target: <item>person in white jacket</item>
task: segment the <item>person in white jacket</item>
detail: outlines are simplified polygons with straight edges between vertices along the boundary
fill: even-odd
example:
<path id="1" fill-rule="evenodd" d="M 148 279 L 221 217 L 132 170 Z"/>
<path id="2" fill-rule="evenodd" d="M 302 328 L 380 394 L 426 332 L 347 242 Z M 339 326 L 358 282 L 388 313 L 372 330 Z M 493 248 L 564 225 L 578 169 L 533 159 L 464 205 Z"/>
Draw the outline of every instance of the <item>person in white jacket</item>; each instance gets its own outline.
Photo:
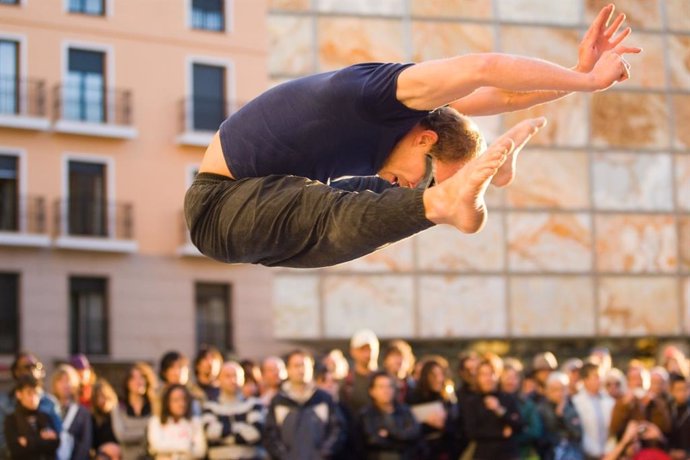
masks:
<path id="1" fill-rule="evenodd" d="M 591 363 L 585 363 L 581 369 L 582 389 L 571 399 L 579 415 L 583 430 L 582 442 L 584 451 L 588 459 L 593 458 L 600 459 L 606 452 L 612 448 L 613 444 L 609 442 L 609 429 L 613 409 L 615 402 L 602 388 L 598 365 Z"/>
<path id="2" fill-rule="evenodd" d="M 187 460 L 204 458 L 207 447 L 200 418 L 191 416 L 191 397 L 188 391 L 183 385 L 173 384 L 168 387 L 163 395 L 160 416 L 154 416 L 150 419 L 147 432 L 147 436 L 149 447 L 149 453 L 157 460 Z"/>

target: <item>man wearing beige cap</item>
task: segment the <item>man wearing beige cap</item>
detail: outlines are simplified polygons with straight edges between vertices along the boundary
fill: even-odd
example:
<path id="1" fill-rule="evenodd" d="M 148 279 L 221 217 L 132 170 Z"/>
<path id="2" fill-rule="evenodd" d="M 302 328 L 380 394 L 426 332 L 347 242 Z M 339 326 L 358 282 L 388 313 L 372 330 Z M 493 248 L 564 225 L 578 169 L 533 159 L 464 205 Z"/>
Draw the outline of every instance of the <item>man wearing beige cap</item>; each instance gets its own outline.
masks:
<path id="1" fill-rule="evenodd" d="M 342 403 L 349 411 L 349 416 L 355 419 L 362 408 L 366 406 L 369 402 L 369 395 L 368 391 L 370 374 L 378 368 L 377 362 L 379 351 L 379 342 L 375 333 L 368 329 L 363 329 L 356 332 L 352 337 L 350 343 L 350 353 L 353 363 L 349 373 L 342 384 L 340 394 L 340 399 Z"/>

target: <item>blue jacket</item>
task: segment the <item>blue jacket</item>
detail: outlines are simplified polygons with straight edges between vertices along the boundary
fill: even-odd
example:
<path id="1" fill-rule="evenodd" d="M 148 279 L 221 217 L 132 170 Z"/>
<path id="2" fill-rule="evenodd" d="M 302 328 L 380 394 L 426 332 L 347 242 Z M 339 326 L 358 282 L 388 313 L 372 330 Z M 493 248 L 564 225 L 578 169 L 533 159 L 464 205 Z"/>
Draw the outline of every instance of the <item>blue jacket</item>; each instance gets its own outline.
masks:
<path id="1" fill-rule="evenodd" d="M 271 456 L 275 460 L 315 460 L 328 459 L 338 452 L 344 438 L 343 423 L 336 409 L 336 405 L 330 395 L 319 389 L 312 388 L 307 394 L 305 398 L 300 399 L 291 391 L 289 382 L 286 382 L 271 402 L 266 420 L 264 435 L 265 446 Z"/>

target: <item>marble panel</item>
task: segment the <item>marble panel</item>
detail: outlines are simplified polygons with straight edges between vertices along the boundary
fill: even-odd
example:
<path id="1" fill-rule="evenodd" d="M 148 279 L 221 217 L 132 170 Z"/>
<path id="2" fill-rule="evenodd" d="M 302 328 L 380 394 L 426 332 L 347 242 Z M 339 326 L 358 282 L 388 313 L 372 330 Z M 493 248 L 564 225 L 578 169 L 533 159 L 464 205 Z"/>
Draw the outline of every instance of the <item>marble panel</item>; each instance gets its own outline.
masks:
<path id="1" fill-rule="evenodd" d="M 604 272 L 648 273 L 666 273 L 675 272 L 678 266 L 677 235 L 676 228 L 673 216 L 667 215 L 627 215 L 598 215 L 595 220 L 596 232 L 597 270 Z"/>
<path id="2" fill-rule="evenodd" d="M 419 294 L 420 316 L 420 336 L 433 338 L 450 337 L 464 338 L 469 337 L 501 337 L 506 335 L 507 331 L 505 280 L 499 277 L 477 277 L 425 276 L 420 279 Z"/>
<path id="3" fill-rule="evenodd" d="M 626 14 L 626 25 L 631 26 L 633 30 L 654 29 L 661 29 L 662 24 L 660 0 L 615 0 L 616 7 L 615 14 L 622 12 Z M 585 5 L 585 12 L 586 20 L 589 25 L 603 7 L 612 2 L 608 0 L 586 0 Z"/>
<path id="4" fill-rule="evenodd" d="M 320 338 L 319 311 L 319 277 L 315 275 L 293 275 L 284 273 L 274 276 L 273 295 L 273 317 L 274 331 L 276 338 Z"/>
<path id="5" fill-rule="evenodd" d="M 402 23 L 399 21 L 380 19 L 340 18 L 322 18 L 318 19 L 319 53 L 319 68 L 324 71 L 336 69 L 362 62 L 401 62 L 405 61 L 404 45 Z"/>
<path id="6" fill-rule="evenodd" d="M 655 277 L 651 278 L 639 277 L 600 278 L 598 295 L 599 303 L 599 313 L 598 324 L 599 334 L 603 336 L 623 336 L 674 335 L 680 333 L 679 318 L 678 280 L 674 277 Z"/>
<path id="7" fill-rule="evenodd" d="M 517 272 L 534 271 L 573 272 L 592 270 L 592 250 L 591 219 L 588 214 L 580 213 L 516 213 L 508 214 L 507 229 L 508 235 L 509 269 Z"/>
<path id="8" fill-rule="evenodd" d="M 612 210 L 664 210 L 669 211 L 673 209 L 672 159 L 669 154 L 658 153 L 648 154 L 613 152 L 611 153 L 594 153 L 593 159 L 594 200 L 596 208 Z"/>
<path id="9" fill-rule="evenodd" d="M 544 59 L 568 67 L 574 66 L 577 62 L 578 55 L 579 31 L 572 29 L 538 27 L 502 26 L 500 32 L 500 50 L 507 53 L 524 55 Z"/>
<path id="10" fill-rule="evenodd" d="M 521 153 L 518 159 L 517 174 L 515 181 L 506 189 L 506 197 L 507 205 L 517 208 L 560 208 L 581 209 L 590 207 L 589 183 L 590 179 L 588 154 L 584 152 L 567 152 L 536 149 L 532 150 L 527 149 Z"/>
<path id="11" fill-rule="evenodd" d="M 678 219 L 680 258 L 681 269 L 686 272 L 690 272 L 690 215 L 681 215 Z"/>
<path id="12" fill-rule="evenodd" d="M 631 64 L 631 78 L 622 84 L 622 87 L 629 88 L 627 87 L 658 89 L 663 89 L 666 84 L 666 78 L 664 52 L 665 45 L 662 36 L 658 34 L 640 33 L 635 32 L 631 37 L 626 40 L 626 44 L 642 47 L 644 51 L 638 54 L 626 54 L 625 59 Z"/>
<path id="13" fill-rule="evenodd" d="M 325 335 L 329 338 L 348 338 L 357 330 L 363 328 L 372 329 L 380 337 L 411 337 L 414 332 L 413 292 L 414 284 L 412 276 L 327 276 L 323 278 L 323 293 L 325 312 Z"/>
<path id="14" fill-rule="evenodd" d="M 591 277 L 529 277 L 513 277 L 510 281 L 510 300 L 511 335 L 521 337 L 538 337 L 589 336 L 595 334 L 595 312 L 593 282 Z"/>
<path id="15" fill-rule="evenodd" d="M 633 148 L 667 148 L 669 144 L 669 134 L 668 130 L 669 118 L 665 95 L 659 94 L 648 94 L 633 92 L 608 91 L 593 94 L 591 107 L 592 137 L 592 143 L 597 146 L 617 146 Z"/>
<path id="16" fill-rule="evenodd" d="M 546 23 L 564 25 L 576 25 L 579 21 L 581 13 L 581 0 L 562 0 L 558 1 L 546 0 L 497 0 L 497 15 L 501 21 L 510 22 L 527 22 Z"/>
<path id="17" fill-rule="evenodd" d="M 690 90 L 690 36 L 686 35 L 680 35 L 668 34 L 668 47 L 669 65 L 671 76 L 671 83 L 672 87 L 680 89 Z"/>
<path id="18" fill-rule="evenodd" d="M 677 154 L 675 158 L 675 175 L 677 195 L 677 203 L 679 208 L 686 211 L 690 211 L 690 155 L 684 154 Z"/>
<path id="19" fill-rule="evenodd" d="M 457 55 L 493 51 L 494 47 L 493 33 L 490 27 L 479 25 L 430 21 L 413 21 L 412 26 L 412 60 L 418 62 L 426 60 L 450 57 Z"/>
<path id="20" fill-rule="evenodd" d="M 587 140 L 589 118 L 587 112 L 587 95 L 578 93 L 550 103 L 517 112 L 508 113 L 504 115 L 504 125 L 506 129 L 527 118 L 543 116 L 548 119 L 548 125 L 530 140 L 530 146 L 552 146 L 585 147 Z"/>
<path id="21" fill-rule="evenodd" d="M 312 0 L 269 0 L 269 10 L 278 10 L 301 11 L 305 11 L 309 10 L 311 6 Z"/>
<path id="22" fill-rule="evenodd" d="M 492 143 L 491 142 L 499 137 L 503 133 L 502 128 L 502 115 L 493 115 L 491 116 L 487 116 L 475 117 L 472 119 L 478 127 L 488 145 Z"/>
<path id="23" fill-rule="evenodd" d="M 405 0 L 379 0 L 375 1 L 367 0 L 314 0 L 320 12 L 371 15 L 402 15 L 405 10 Z"/>
<path id="24" fill-rule="evenodd" d="M 417 260 L 419 270 L 440 271 L 498 271 L 503 270 L 505 249 L 503 220 L 501 214 L 489 212 L 489 216 L 486 226 L 477 234 L 467 235 L 448 225 L 439 225 L 420 233 L 417 237 Z"/>
<path id="25" fill-rule="evenodd" d="M 411 13 L 413 17 L 438 17 L 446 19 L 449 18 L 462 18 L 491 19 L 492 15 L 492 2 L 484 0 L 411 0 Z"/>
<path id="26" fill-rule="evenodd" d="M 690 95 L 673 95 L 674 125 L 674 132 L 675 136 L 674 143 L 674 147 L 680 149 L 690 150 Z"/>
<path id="27" fill-rule="evenodd" d="M 299 16 L 274 16 L 268 16 L 269 50 L 269 73 L 276 75 L 304 75 L 315 71 L 313 46 L 312 18 Z"/>
<path id="28" fill-rule="evenodd" d="M 670 30 L 679 31 L 690 31 L 690 3 L 686 0 L 665 0 L 665 5 L 667 21 L 667 26 Z"/>
<path id="29" fill-rule="evenodd" d="M 414 267 L 413 253 L 414 251 L 414 238 L 408 238 L 388 246 L 358 259 L 331 267 L 325 269 L 329 271 L 372 272 L 401 272 L 412 271 Z"/>

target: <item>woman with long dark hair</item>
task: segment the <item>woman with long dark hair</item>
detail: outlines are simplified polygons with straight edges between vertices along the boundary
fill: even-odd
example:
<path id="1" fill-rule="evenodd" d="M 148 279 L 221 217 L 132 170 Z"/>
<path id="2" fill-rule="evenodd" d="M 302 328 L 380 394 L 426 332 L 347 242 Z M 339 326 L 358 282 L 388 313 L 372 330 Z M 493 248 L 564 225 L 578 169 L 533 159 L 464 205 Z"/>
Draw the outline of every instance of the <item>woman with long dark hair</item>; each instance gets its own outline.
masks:
<path id="1" fill-rule="evenodd" d="M 128 371 L 123 383 L 123 398 L 117 408 L 113 413 L 113 430 L 121 446 L 123 460 L 139 460 L 145 458 L 147 454 L 146 443 L 146 429 L 149 419 L 157 409 L 156 387 L 157 381 L 154 371 L 147 363 L 139 362 L 131 366 Z"/>
<path id="2" fill-rule="evenodd" d="M 446 392 L 447 382 L 446 370 L 439 359 L 428 359 L 422 366 L 419 381 L 409 396 L 408 401 L 413 413 L 422 427 L 422 444 L 419 458 L 423 460 L 441 460 L 457 458 L 452 441 L 453 425 L 456 419 L 455 412 L 456 408 L 451 394 Z"/>
<path id="3" fill-rule="evenodd" d="M 186 387 L 180 384 L 170 384 L 163 393 L 160 416 L 155 415 L 150 418 L 147 433 L 149 452 L 157 460 L 168 459 L 172 457 L 181 460 L 204 458 L 206 451 L 206 443 L 201 422 L 198 417 L 192 416 L 192 398 Z"/>
<path id="4" fill-rule="evenodd" d="M 514 397 L 498 390 L 498 379 L 497 364 L 490 360 L 484 359 L 478 364 L 475 380 L 475 393 L 467 399 L 461 409 L 465 432 L 471 442 L 475 444 L 473 458 L 483 460 L 494 459 L 511 460 L 520 458 L 520 453 L 516 435 L 522 431 L 523 424 L 517 404 Z"/>

